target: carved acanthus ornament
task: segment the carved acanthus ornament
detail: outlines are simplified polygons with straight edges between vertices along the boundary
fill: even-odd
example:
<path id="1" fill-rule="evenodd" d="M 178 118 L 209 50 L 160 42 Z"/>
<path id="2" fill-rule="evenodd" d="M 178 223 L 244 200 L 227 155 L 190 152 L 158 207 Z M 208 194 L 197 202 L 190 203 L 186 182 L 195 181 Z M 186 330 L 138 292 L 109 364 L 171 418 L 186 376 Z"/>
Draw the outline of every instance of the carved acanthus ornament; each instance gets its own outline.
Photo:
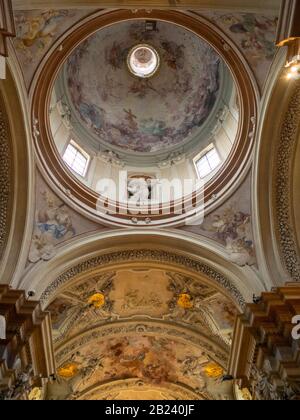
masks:
<path id="1" fill-rule="evenodd" d="M 266 367 L 263 369 L 258 369 L 254 366 L 251 373 L 252 387 L 252 391 L 255 398 L 257 400 L 267 401 L 272 400 L 278 401 L 295 400 L 299 399 L 300 393 L 300 384 L 293 381 L 283 380 L 278 383 L 278 380 L 272 378 L 272 372 Z"/>

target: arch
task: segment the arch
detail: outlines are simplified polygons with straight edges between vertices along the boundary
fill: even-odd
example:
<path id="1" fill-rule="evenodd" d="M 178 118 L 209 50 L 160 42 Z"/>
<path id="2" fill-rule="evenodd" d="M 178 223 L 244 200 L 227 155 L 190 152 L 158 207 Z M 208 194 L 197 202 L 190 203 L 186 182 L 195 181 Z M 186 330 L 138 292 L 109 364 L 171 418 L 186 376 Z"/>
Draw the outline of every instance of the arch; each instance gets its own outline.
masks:
<path id="1" fill-rule="evenodd" d="M 10 284 L 18 279 L 25 266 L 27 257 L 26 250 L 28 234 L 32 228 L 32 188 L 33 180 L 32 157 L 31 147 L 28 126 L 23 116 L 26 115 L 25 106 L 19 93 L 21 91 L 18 85 L 18 81 L 13 66 L 8 67 L 6 80 L 0 83 L 1 133 L 1 157 L 3 161 L 1 164 L 1 224 L 3 230 L 1 234 L 1 245 L 0 282 L 6 284 Z"/>
<path id="2" fill-rule="evenodd" d="M 103 340 L 114 337 L 133 336 L 143 334 L 155 337 L 163 337 L 179 341 L 186 344 L 189 343 L 199 349 L 203 349 L 225 368 L 228 361 L 228 349 L 215 340 L 203 333 L 197 332 L 184 326 L 184 327 L 171 322 L 144 319 L 142 320 L 127 320 L 112 322 L 86 331 L 68 340 L 56 348 L 56 359 L 57 363 L 62 364 L 68 359 L 74 350 L 74 348 L 79 349 L 99 339 Z"/>
<path id="3" fill-rule="evenodd" d="M 206 279 L 211 285 L 220 289 L 232 299 L 238 306 L 242 307 L 245 301 L 251 301 L 254 293 L 260 293 L 264 288 L 260 280 L 250 268 L 241 268 L 226 260 L 226 254 L 222 247 L 209 240 L 193 235 L 171 230 L 123 229 L 90 235 L 85 238 L 80 238 L 60 248 L 58 255 L 48 262 L 40 262 L 29 268 L 20 283 L 19 288 L 35 291 L 35 298 L 42 299 L 45 306 L 56 290 L 70 280 L 83 272 L 99 268 L 106 269 L 112 266 L 136 262 L 151 264 L 163 264 L 182 269 Z"/>
<path id="4" fill-rule="evenodd" d="M 286 281 L 300 281 L 299 239 L 297 235 L 297 225 L 299 206 L 296 199 L 297 193 L 299 166 L 297 159 L 297 152 L 299 145 L 300 119 L 300 83 L 293 81 L 288 81 L 283 70 L 286 53 L 283 49 L 278 56 L 273 71 L 270 75 L 270 82 L 263 103 L 257 148 L 254 165 L 254 187 L 253 194 L 255 206 L 254 212 L 256 223 L 257 247 L 260 267 L 269 288 L 280 285 Z M 272 114 L 272 119 L 266 117 Z"/>
<path id="5" fill-rule="evenodd" d="M 200 392 L 198 393 L 194 390 L 186 385 L 177 383 L 172 383 L 170 382 L 163 384 L 154 385 L 148 384 L 139 378 L 131 378 L 133 379 L 120 380 L 116 380 L 110 381 L 106 383 L 99 383 L 92 387 L 87 389 L 79 394 L 78 399 L 89 399 L 98 398 L 101 396 L 109 395 L 112 393 L 126 391 L 131 390 L 139 392 L 142 392 L 148 389 L 152 389 L 154 388 L 162 394 L 166 394 L 168 396 L 173 395 L 176 399 L 183 400 L 195 400 L 202 399 L 201 397 L 205 398 Z"/>

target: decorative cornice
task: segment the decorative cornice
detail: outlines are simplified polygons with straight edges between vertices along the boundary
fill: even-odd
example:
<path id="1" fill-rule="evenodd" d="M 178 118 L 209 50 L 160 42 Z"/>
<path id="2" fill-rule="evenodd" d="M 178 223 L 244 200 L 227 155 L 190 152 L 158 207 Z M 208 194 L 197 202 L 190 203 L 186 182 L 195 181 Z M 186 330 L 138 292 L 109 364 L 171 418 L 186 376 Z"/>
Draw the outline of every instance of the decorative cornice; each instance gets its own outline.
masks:
<path id="1" fill-rule="evenodd" d="M 50 300 L 52 296 L 57 290 L 59 288 L 79 275 L 97 268 L 125 262 L 144 261 L 148 261 L 173 264 L 184 267 L 196 273 L 202 274 L 212 280 L 218 285 L 222 287 L 227 293 L 231 295 L 235 302 L 242 308 L 245 306 L 245 301 L 242 295 L 235 285 L 226 277 L 208 265 L 188 257 L 164 251 L 145 249 L 143 250 L 128 250 L 116 252 L 98 256 L 82 262 L 64 272 L 51 283 L 44 291 L 41 297 L 41 301 L 43 305 Z"/>
<path id="2" fill-rule="evenodd" d="M 276 220 L 280 247 L 283 261 L 286 268 L 292 279 L 296 281 L 300 281 L 300 261 L 291 212 L 291 190 L 292 165 L 294 153 L 298 138 L 297 137 L 300 125 L 300 85 L 299 82 L 292 97 L 282 126 L 280 142 L 278 147 L 276 167 L 275 184 L 276 216 Z"/>
<path id="3" fill-rule="evenodd" d="M 9 210 L 12 187 L 11 177 L 12 175 L 12 154 L 10 136 L 9 127 L 6 113 L 5 112 L 5 107 L 2 99 L 0 96 L 0 258 L 2 257 L 8 237 L 10 222 L 9 224 L 10 214 Z"/>
<path id="4" fill-rule="evenodd" d="M 186 10 L 209 9 L 225 11 L 226 10 L 241 12 L 241 3 L 235 0 L 127 0 L 125 3 L 124 0 L 101 0 L 101 7 L 111 9 L 116 8 L 131 9 L 134 11 L 140 9 L 180 9 Z M 26 10 L 43 9 L 49 7 L 50 2 L 53 9 L 72 8 L 99 8 L 99 0 L 90 0 L 86 1 L 78 0 L 50 0 L 31 0 L 30 2 L 27 0 L 14 0 L 14 10 Z M 242 9 L 243 12 L 254 13 L 260 13 L 264 12 L 273 13 L 278 13 L 280 6 L 280 0 L 266 0 L 263 2 L 259 2 L 256 0 L 243 0 Z"/>

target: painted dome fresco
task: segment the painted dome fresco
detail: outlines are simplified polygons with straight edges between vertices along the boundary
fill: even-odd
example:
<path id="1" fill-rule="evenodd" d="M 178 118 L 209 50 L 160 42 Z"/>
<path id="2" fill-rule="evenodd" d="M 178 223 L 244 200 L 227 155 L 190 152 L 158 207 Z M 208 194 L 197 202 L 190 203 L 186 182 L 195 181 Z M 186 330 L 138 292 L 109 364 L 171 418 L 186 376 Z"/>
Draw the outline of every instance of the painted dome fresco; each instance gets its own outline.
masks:
<path id="1" fill-rule="evenodd" d="M 177 146 L 187 143 L 198 135 L 220 99 L 220 93 L 225 65 L 215 51 L 208 43 L 189 31 L 173 24 L 164 22 L 156 22 L 150 30 L 145 21 L 132 20 L 108 27 L 97 32 L 79 45 L 73 52 L 61 70 L 56 86 L 57 97 L 63 97 L 74 126 L 79 130 L 87 132 L 92 136 L 92 143 L 97 150 L 97 145 L 115 149 L 120 152 L 147 154 L 168 151 Z M 133 71 L 131 65 L 151 70 L 147 78 Z"/>
<path id="2" fill-rule="evenodd" d="M 211 44 L 202 35 L 177 24 L 161 20 L 131 19 L 102 27 L 96 25 L 93 33 L 75 42 L 71 40 L 57 69 L 54 84 L 49 86 L 49 131 L 47 131 L 59 167 L 63 172 L 63 181 L 85 190 L 94 212 L 99 200 L 104 203 L 103 214 L 107 212 L 106 203 L 127 208 L 128 203 L 136 201 L 139 208 L 151 204 L 155 207 L 164 204 L 164 209 L 169 207 L 170 198 L 181 208 L 180 200 L 188 200 L 192 193 L 202 197 L 203 188 L 214 182 L 213 189 L 221 187 L 220 179 L 235 148 L 240 126 L 239 84 L 234 81 L 232 68 L 226 54 L 218 53 L 221 45 Z M 104 184 L 106 180 L 114 185 L 117 195 L 111 196 Z M 126 215 L 126 220 L 130 225 L 137 222 L 131 215 Z M 157 213 L 157 219 L 159 224 L 161 215 Z M 177 210 L 170 210 L 174 216 Z M 126 181 L 122 178 L 126 172 Z M 148 223 L 147 217 L 142 223 Z"/>

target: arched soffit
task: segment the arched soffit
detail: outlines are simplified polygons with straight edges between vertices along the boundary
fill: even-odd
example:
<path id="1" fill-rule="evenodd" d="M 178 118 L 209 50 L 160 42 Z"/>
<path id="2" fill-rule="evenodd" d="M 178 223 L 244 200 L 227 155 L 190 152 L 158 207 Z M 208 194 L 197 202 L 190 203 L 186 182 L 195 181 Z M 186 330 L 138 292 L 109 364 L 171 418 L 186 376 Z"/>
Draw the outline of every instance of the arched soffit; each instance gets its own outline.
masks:
<path id="1" fill-rule="evenodd" d="M 257 110 L 258 90 L 251 73 L 238 51 L 230 41 L 226 42 L 224 35 L 217 31 L 204 19 L 200 20 L 182 12 L 153 10 L 150 14 L 145 11 L 138 11 L 134 14 L 127 10 L 119 10 L 95 15 L 61 40 L 43 62 L 36 75 L 30 94 L 32 98 L 32 121 L 35 145 L 43 173 L 53 182 L 58 193 L 89 217 L 97 217 L 96 206 L 98 195 L 82 185 L 78 180 L 67 171 L 57 151 L 50 134 L 48 109 L 52 87 L 59 70 L 74 48 L 84 40 L 99 29 L 116 23 L 133 19 L 154 19 L 166 21 L 187 28 L 206 40 L 214 47 L 224 60 L 230 69 L 238 88 L 238 94 L 242 116 L 238 132 L 238 140 L 222 170 L 205 188 L 205 202 L 207 206 L 212 205 L 212 198 L 218 197 L 238 183 L 238 176 L 248 167 L 252 149 L 255 131 Z M 184 222 L 172 213 L 166 215 L 152 215 L 152 222 L 157 222 L 162 226 L 166 226 L 170 216 L 180 225 Z M 132 223 L 132 215 L 122 214 L 117 213 L 117 225 L 122 226 Z M 112 223 L 109 217 L 106 223 Z M 145 215 L 141 215 L 142 219 L 145 220 Z"/>
<path id="2" fill-rule="evenodd" d="M 288 280 L 300 281 L 299 236 L 296 231 L 299 224 L 299 201 L 297 201 L 299 185 L 299 162 L 299 152 L 300 114 L 300 83 L 293 80 L 289 82 L 283 69 L 284 61 L 283 54 L 276 70 L 273 83 L 269 88 L 262 111 L 262 118 L 256 155 L 254 180 L 255 184 L 254 193 L 254 198 L 256 205 L 255 212 L 257 216 L 257 244 L 260 250 L 258 253 L 265 272 L 265 278 L 269 278 L 270 287 L 279 285 Z"/>
<path id="3" fill-rule="evenodd" d="M 34 267 L 30 268 L 19 285 L 22 289 L 35 291 L 35 298 L 41 299 L 44 307 L 55 297 L 56 293 L 70 281 L 97 270 L 107 270 L 113 267 L 123 267 L 134 264 L 144 264 L 155 266 L 163 266 L 167 269 L 171 268 L 203 278 L 211 285 L 219 289 L 235 302 L 236 306 L 243 307 L 245 301 L 251 301 L 253 294 L 261 292 L 264 288 L 251 269 L 238 267 L 227 260 L 224 256 L 197 239 L 174 231 L 170 231 L 130 229 L 131 230 L 111 231 L 86 237 L 61 248 L 57 256 L 50 261 L 37 263 Z"/>
<path id="4" fill-rule="evenodd" d="M 90 392 L 111 383 L 115 383 L 115 389 L 126 387 L 126 377 L 132 385 L 138 375 L 141 385 L 153 386 L 157 384 L 175 383 L 197 394 L 199 399 L 217 399 L 216 391 L 221 394 L 232 394 L 232 389 L 230 381 L 228 390 L 221 389 L 215 379 L 209 376 L 207 370 L 212 366 L 216 368 L 220 376 L 226 371 L 228 362 L 228 349 L 224 349 L 210 337 L 185 327 L 164 321 L 162 322 L 142 319 L 123 322 L 109 323 L 87 331 L 66 342 L 55 351 L 59 376 L 67 377 L 68 383 L 75 393 L 75 399 L 86 398 Z"/>
<path id="5" fill-rule="evenodd" d="M 65 342 L 87 330 L 91 330 L 100 325 L 108 325 L 118 320 L 124 322 L 132 319 L 159 320 L 163 322 L 175 324 L 183 324 L 186 328 L 201 332 L 212 337 L 224 347 L 230 347 L 236 314 L 240 313 L 237 306 L 241 306 L 231 294 L 233 290 L 226 288 L 227 283 L 221 285 L 207 278 L 208 274 L 213 275 L 213 271 L 203 264 L 195 267 L 203 270 L 207 268 L 206 274 L 188 269 L 182 264 L 190 262 L 187 258 L 183 260 L 167 252 L 143 249 L 136 251 L 132 250 L 118 255 L 113 253 L 103 256 L 106 260 L 110 258 L 113 262 L 103 267 L 99 267 L 82 272 L 80 266 L 75 267 L 77 274 L 62 283 L 66 277 L 66 273 L 61 276 L 56 284 L 46 291 L 42 298 L 43 304 L 48 292 L 54 291 L 49 298 L 50 304 L 46 310 L 51 312 L 53 337 L 55 348 L 59 347 Z M 88 261 L 92 264 L 101 260 L 98 258 Z M 130 263 L 121 260 L 129 255 Z M 173 258 L 173 265 L 169 260 Z"/>
<path id="6" fill-rule="evenodd" d="M 10 284 L 14 276 L 18 276 L 18 270 L 22 270 L 25 266 L 24 255 L 26 236 L 26 229 L 30 228 L 27 223 L 28 219 L 28 212 L 30 200 L 31 182 L 32 176 L 30 171 L 31 165 L 31 154 L 29 151 L 30 146 L 27 141 L 29 138 L 26 131 L 22 104 L 18 92 L 11 70 L 8 67 L 6 80 L 0 82 L 0 134 L 1 150 L 0 157 L 1 161 L 0 166 L 0 171 L 1 197 L 0 204 L 1 208 L 0 213 L 0 254 L 1 260 L 0 271 L 1 283 Z"/>
<path id="7" fill-rule="evenodd" d="M 147 336 L 164 337 L 169 340 L 175 340 L 179 342 L 191 345 L 206 352 L 215 361 L 225 368 L 227 367 L 228 359 L 229 355 L 228 351 L 228 347 L 223 346 L 210 336 L 182 325 L 178 325 L 173 322 L 153 320 L 149 320 L 141 318 L 140 320 L 130 320 L 111 322 L 88 330 L 66 341 L 60 346 L 56 348 L 55 352 L 57 365 L 61 366 L 68 361 L 75 349 L 79 350 L 80 348 L 85 347 L 96 341 L 129 336 L 135 337 L 140 334 Z"/>

